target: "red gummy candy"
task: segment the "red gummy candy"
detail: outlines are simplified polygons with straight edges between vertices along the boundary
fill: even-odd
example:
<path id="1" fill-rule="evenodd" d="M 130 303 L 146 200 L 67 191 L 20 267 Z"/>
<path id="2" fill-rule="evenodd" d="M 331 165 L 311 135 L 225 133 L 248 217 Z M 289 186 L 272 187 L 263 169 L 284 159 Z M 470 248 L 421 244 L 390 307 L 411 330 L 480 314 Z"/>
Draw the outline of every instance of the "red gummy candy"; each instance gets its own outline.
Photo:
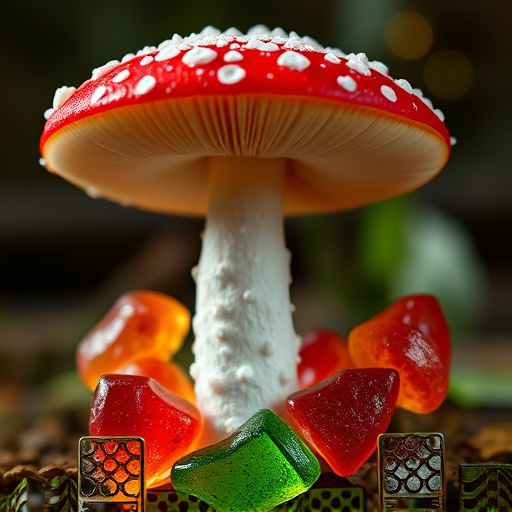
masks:
<path id="1" fill-rule="evenodd" d="M 153 359 L 144 359 L 129 363 L 119 369 L 116 373 L 130 375 L 138 375 L 148 377 L 155 380 L 170 392 L 195 404 L 195 395 L 193 386 L 187 373 L 181 367 L 174 363 L 165 363 L 159 360 Z"/>
<path id="2" fill-rule="evenodd" d="M 448 325 L 439 303 L 435 296 L 428 294 L 417 294 L 402 297 L 371 319 L 373 321 L 394 321 L 405 324 L 419 331 L 433 344 L 437 347 L 441 360 L 447 369 L 451 366 L 451 343 Z"/>
<path id="3" fill-rule="evenodd" d="M 300 388 L 315 385 L 323 380 L 332 376 L 336 373 L 354 366 L 351 360 L 346 342 L 335 332 L 327 330 L 318 330 L 305 334 L 302 339 L 302 347 L 299 354 L 301 361 L 298 366 L 298 379 Z"/>
<path id="4" fill-rule="evenodd" d="M 114 375 L 105 375 L 99 381 L 92 402 L 89 429 L 90 436 L 139 436 L 145 438 L 146 454 L 146 482 L 149 487 L 168 479 L 173 463 L 191 450 L 199 432 L 201 423 L 200 413 L 192 404 L 172 394 L 155 381 L 144 376 Z"/>
<path id="5" fill-rule="evenodd" d="M 189 329 L 190 319 L 189 311 L 180 303 L 172 298 L 160 293 L 148 291 L 137 291 L 127 293 L 120 297 L 101 321 L 89 331 L 79 344 L 76 356 L 78 371 L 83 381 L 90 389 L 94 390 L 99 379 L 103 374 L 116 373 L 121 366 L 140 359 L 151 358 L 167 362 L 173 354 L 179 350 Z"/>
<path id="6" fill-rule="evenodd" d="M 391 368 L 397 370 L 400 375 L 400 390 L 397 406 L 421 414 L 430 413 L 439 407 L 446 397 L 448 389 L 448 368 L 444 363 L 437 344 L 431 341 L 422 332 L 403 323 L 375 318 L 356 326 L 350 333 L 348 339 L 350 355 L 357 367 L 372 367 Z"/>
<path id="7" fill-rule="evenodd" d="M 341 476 L 353 474 L 369 458 L 376 448 L 378 435 L 386 431 L 393 414 L 399 390 L 399 374 L 392 369 L 368 368 L 342 371 L 326 381 L 290 395 L 287 400 L 287 410 L 306 440 L 326 461 L 335 473 Z"/>

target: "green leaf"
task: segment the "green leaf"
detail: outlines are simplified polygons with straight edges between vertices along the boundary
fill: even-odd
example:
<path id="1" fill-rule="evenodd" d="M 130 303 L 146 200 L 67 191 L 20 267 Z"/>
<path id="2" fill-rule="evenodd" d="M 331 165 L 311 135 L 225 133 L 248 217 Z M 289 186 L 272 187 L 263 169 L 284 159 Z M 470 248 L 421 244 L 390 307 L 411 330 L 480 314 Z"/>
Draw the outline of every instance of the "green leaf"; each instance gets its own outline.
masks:
<path id="1" fill-rule="evenodd" d="M 364 279 L 380 287 L 387 284 L 390 276 L 397 268 L 402 260 L 405 248 L 405 225 L 410 209 L 409 202 L 405 197 L 381 202 L 366 207 L 361 213 L 361 217 L 356 252 L 356 260 L 361 269 Z"/>
<path id="2" fill-rule="evenodd" d="M 77 509 L 77 484 L 75 480 L 67 476 L 63 475 L 64 476 L 58 476 L 48 480 L 43 485 L 45 512 L 75 512 Z"/>
<path id="3" fill-rule="evenodd" d="M 512 374 L 508 371 L 503 370 L 489 369 L 468 368 L 466 369 L 455 369 L 451 371 L 449 397 L 453 402 L 462 407 L 477 407 L 477 406 L 510 408 L 512 405 Z"/>
<path id="4" fill-rule="evenodd" d="M 0 498 L 0 512 L 28 512 L 27 501 L 28 503 L 28 482 L 27 477 L 21 481 L 19 483 L 11 493 L 6 496 Z"/>

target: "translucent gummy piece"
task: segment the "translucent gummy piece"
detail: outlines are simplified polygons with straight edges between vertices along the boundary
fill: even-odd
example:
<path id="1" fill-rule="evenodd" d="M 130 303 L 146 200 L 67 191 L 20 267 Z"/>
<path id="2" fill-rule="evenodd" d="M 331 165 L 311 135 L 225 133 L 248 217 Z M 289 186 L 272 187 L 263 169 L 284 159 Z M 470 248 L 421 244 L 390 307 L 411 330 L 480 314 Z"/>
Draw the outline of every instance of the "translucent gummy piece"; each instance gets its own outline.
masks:
<path id="1" fill-rule="evenodd" d="M 171 479 L 176 490 L 196 495 L 211 506 L 219 510 L 268 510 L 299 495 L 309 489 L 320 474 L 320 467 L 316 458 L 293 430 L 274 414 L 267 410 L 261 410 L 245 423 L 230 437 L 213 445 L 193 453 L 177 461 L 171 472 Z"/>

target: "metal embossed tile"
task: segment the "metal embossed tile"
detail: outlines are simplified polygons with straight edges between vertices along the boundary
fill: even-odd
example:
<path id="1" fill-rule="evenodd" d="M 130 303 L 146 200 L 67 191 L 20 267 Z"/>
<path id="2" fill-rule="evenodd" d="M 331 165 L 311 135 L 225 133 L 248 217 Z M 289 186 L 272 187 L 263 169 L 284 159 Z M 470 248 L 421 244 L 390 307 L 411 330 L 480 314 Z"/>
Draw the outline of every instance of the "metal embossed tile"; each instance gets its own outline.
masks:
<path id="1" fill-rule="evenodd" d="M 483 511 L 508 512 L 512 511 L 512 464 L 460 464 L 459 469 L 460 495 L 460 512 L 478 512 Z"/>
<path id="2" fill-rule="evenodd" d="M 364 504 L 363 489 L 359 487 L 348 487 L 346 488 L 311 488 L 305 495 L 304 505 L 301 511 L 320 512 L 328 510 L 331 512 L 364 512 Z"/>
<path id="3" fill-rule="evenodd" d="M 146 512 L 215 512 L 215 510 L 203 501 L 196 497 L 173 489 L 160 488 L 148 490 L 147 495 Z"/>
<path id="4" fill-rule="evenodd" d="M 314 488 L 274 508 L 272 512 L 320 512 L 328 510 L 330 512 L 364 512 L 364 502 L 363 489 L 358 487 L 348 488 Z M 170 489 L 148 489 L 147 497 L 146 512 L 215 512 L 215 509 L 196 497 Z"/>
<path id="5" fill-rule="evenodd" d="M 444 439 L 441 433 L 405 433 L 403 434 L 383 434 L 379 436 L 378 449 L 379 461 L 378 465 L 381 511 L 403 510 L 405 508 L 419 508 L 437 511 L 444 511 Z"/>
<path id="6" fill-rule="evenodd" d="M 80 510 L 88 510 L 96 504 L 119 504 L 118 510 L 136 510 L 140 512 L 145 512 L 144 455 L 144 439 L 136 437 L 100 437 L 88 436 L 80 439 L 78 461 L 79 472 L 78 477 L 78 493 Z M 102 510 L 109 507 L 103 506 Z"/>

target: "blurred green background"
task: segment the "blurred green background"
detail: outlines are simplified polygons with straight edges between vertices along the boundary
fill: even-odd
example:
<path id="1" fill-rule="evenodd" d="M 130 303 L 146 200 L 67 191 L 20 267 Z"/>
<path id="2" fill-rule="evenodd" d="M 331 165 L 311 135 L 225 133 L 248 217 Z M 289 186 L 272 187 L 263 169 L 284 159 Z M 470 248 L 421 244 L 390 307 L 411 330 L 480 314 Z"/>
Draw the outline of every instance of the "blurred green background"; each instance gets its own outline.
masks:
<path id="1" fill-rule="evenodd" d="M 347 52 L 366 52 L 371 60 L 383 60 L 394 78 L 406 78 L 446 114 L 447 126 L 458 141 L 448 165 L 436 179 L 412 195 L 350 212 L 286 220 L 287 243 L 293 254 L 291 299 L 296 305 L 295 322 L 299 334 L 318 327 L 334 329 L 345 335 L 353 325 L 384 308 L 391 300 L 406 293 L 431 292 L 438 295 L 450 321 L 456 347 L 454 383 L 467 382 L 467 371 L 475 383 L 475 367 L 488 383 L 487 371 L 499 376 L 496 383 L 477 400 L 478 391 L 470 391 L 474 401 L 512 405 L 510 377 L 512 370 L 512 199 L 512 95 L 512 2 L 508 0 L 417 0 L 260 0 L 256 2 L 192 0 L 89 0 L 85 2 L 2 0 L 0 6 L 1 78 L 0 269 L 0 419 L 36 414 L 90 399 L 73 374 L 74 348 L 83 334 L 125 290 L 140 288 L 158 289 L 177 298 L 193 309 L 194 287 L 189 271 L 199 258 L 201 220 L 158 216 L 93 199 L 39 167 L 38 140 L 44 124 L 43 111 L 51 106 L 54 90 L 62 85 L 77 86 L 90 77 L 91 70 L 112 59 L 168 38 L 175 32 L 186 35 L 210 24 L 224 30 L 233 25 L 244 31 L 257 22 L 310 36 L 327 46 L 336 46 Z"/>

